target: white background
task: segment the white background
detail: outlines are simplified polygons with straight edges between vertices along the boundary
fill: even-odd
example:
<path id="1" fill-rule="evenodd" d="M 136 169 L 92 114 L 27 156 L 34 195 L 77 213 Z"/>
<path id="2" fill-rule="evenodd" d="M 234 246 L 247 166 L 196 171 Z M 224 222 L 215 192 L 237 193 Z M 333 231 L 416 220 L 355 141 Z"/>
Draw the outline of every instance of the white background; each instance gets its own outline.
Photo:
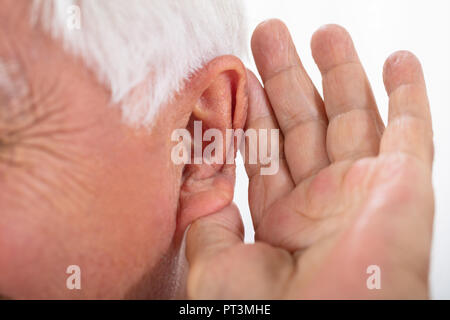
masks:
<path id="1" fill-rule="evenodd" d="M 268 18 L 279 18 L 286 23 L 291 32 L 301 58 L 306 68 L 317 87 L 321 91 L 321 82 L 320 75 L 311 56 L 309 43 L 312 33 L 323 24 L 334 23 L 342 25 L 350 32 L 372 85 L 383 119 L 386 120 L 388 102 L 382 80 L 382 69 L 385 59 L 394 51 L 402 49 L 413 51 L 422 62 L 428 87 L 433 119 L 436 151 L 434 173 L 434 181 L 436 200 L 435 228 L 432 254 L 431 275 L 432 297 L 436 299 L 450 299 L 450 146 L 448 140 L 450 136 L 450 104 L 448 99 L 450 88 L 450 0 L 283 0 L 245 0 L 250 27 L 249 37 L 257 24 Z M 253 235 L 247 200 L 248 181 L 241 161 L 239 161 L 235 199 L 243 215 L 246 226 L 246 240 L 252 239 Z M 249 67 L 256 71 L 251 57 Z"/>

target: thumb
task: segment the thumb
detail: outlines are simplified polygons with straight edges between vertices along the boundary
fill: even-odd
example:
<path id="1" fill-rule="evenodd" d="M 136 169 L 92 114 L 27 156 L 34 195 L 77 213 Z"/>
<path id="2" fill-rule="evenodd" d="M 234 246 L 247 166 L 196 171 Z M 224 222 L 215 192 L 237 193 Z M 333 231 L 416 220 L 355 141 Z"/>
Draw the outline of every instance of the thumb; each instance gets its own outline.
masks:
<path id="1" fill-rule="evenodd" d="M 204 277 L 210 269 L 208 264 L 213 263 L 215 257 L 227 249 L 235 245 L 243 243 L 244 233 L 243 224 L 237 207 L 233 202 L 230 205 L 214 214 L 196 220 L 190 227 L 187 233 L 186 240 L 186 255 L 189 265 L 188 288 L 188 296 L 191 298 L 198 296 L 203 291 Z"/>

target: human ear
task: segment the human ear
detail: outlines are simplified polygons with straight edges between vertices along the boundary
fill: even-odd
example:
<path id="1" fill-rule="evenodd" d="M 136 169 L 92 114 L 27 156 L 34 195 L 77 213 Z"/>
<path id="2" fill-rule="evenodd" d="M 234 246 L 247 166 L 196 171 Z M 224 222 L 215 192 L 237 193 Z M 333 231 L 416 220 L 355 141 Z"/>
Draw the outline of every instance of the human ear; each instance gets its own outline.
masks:
<path id="1" fill-rule="evenodd" d="M 234 159 L 240 142 L 238 138 L 246 121 L 247 109 L 247 88 L 246 69 L 238 58 L 231 56 L 222 56 L 213 60 L 202 69 L 198 71 L 188 85 L 194 94 L 192 100 L 192 110 L 189 121 L 182 134 L 172 134 L 172 140 L 182 137 L 182 141 L 178 146 L 184 145 L 184 158 L 185 164 L 182 176 L 178 214 L 178 228 L 184 230 L 187 226 L 200 217 L 216 212 L 229 205 L 233 198 L 235 179 L 235 166 Z M 180 150 L 175 147 L 172 151 L 172 160 L 176 161 Z"/>

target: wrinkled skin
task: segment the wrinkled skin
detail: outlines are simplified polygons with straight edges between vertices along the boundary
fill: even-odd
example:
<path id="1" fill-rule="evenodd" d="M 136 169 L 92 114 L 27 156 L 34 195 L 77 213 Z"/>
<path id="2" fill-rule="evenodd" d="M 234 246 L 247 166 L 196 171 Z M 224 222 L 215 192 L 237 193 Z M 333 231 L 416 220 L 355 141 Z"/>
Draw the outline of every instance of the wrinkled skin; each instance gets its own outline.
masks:
<path id="1" fill-rule="evenodd" d="M 369 298 L 428 298 L 428 272 L 434 207 L 431 174 L 433 151 L 431 120 L 423 75 L 418 59 L 408 52 L 398 52 L 389 57 L 384 67 L 384 81 L 389 98 L 389 122 L 386 128 L 381 120 L 367 79 L 348 33 L 340 26 L 330 25 L 319 29 L 313 36 L 311 44 L 313 56 L 322 74 L 324 102 L 301 64 L 287 29 L 280 21 L 272 20 L 257 26 L 252 39 L 253 54 L 264 85 L 264 90 L 254 75 L 249 74 L 249 111 L 246 128 L 280 128 L 284 139 L 280 144 L 280 170 L 275 176 L 261 176 L 258 165 L 245 166 L 250 179 L 249 194 L 250 209 L 255 226 L 256 243 L 249 245 L 242 243 L 242 226 L 237 209 L 233 204 L 211 216 L 198 219 L 188 232 L 187 254 L 191 267 L 188 282 L 188 293 L 191 298 L 259 298 L 279 299 L 344 298 L 360 299 Z M 369 290 L 366 283 L 372 265 L 379 266 L 381 273 L 381 290 Z"/>
<path id="2" fill-rule="evenodd" d="M 28 23 L 29 0 L 2 0 L 0 8 L 0 60 L 16 66 L 7 71 L 15 90 L 0 89 L 0 296 L 11 298 L 185 298 L 185 268 L 183 238 L 187 226 L 197 220 L 189 229 L 187 255 L 191 264 L 188 293 L 191 298 L 218 298 L 404 297 L 426 297 L 429 251 L 433 205 L 430 173 L 432 153 L 431 128 L 422 74 L 417 60 L 408 53 L 397 54 L 387 62 L 385 72 L 386 87 L 391 96 L 391 122 L 384 131 L 375 108 L 366 80 L 345 32 L 337 27 L 326 28 L 315 34 L 312 51 L 324 77 L 324 105 L 301 66 L 285 28 L 279 22 L 269 22 L 257 29 L 253 38 L 254 56 L 265 85 L 263 89 L 235 56 L 218 57 L 193 74 L 171 102 L 162 107 L 151 128 L 131 126 L 123 122 L 119 106 L 110 104 L 111 94 L 82 60 L 65 52 L 61 43 Z M 192 128 L 192 121 L 201 120 L 205 128 L 236 129 L 244 127 L 247 118 L 247 128 L 268 128 L 280 126 L 284 136 L 281 166 L 278 175 L 261 177 L 254 166 L 246 166 L 250 179 L 250 205 L 256 227 L 258 244 L 246 246 L 241 241 L 242 227 L 235 207 L 230 204 L 234 186 L 234 165 L 175 165 L 171 160 L 173 129 Z M 382 290 L 369 292 L 365 287 L 366 267 L 373 264 L 379 265 L 382 273 Z M 76 264 L 81 267 L 81 290 L 67 290 L 67 266 Z M 19 90 L 22 83 L 28 90 Z"/>
<path id="3" fill-rule="evenodd" d="M 111 93 L 81 59 L 67 53 L 60 41 L 53 39 L 39 28 L 30 26 L 28 13 L 31 2 L 27 0 L 1 0 L 0 5 L 0 62 L 12 67 L 6 72 L 10 81 L 5 88 L 0 85 L 0 296 L 16 299 L 141 298 L 176 298 L 185 296 L 185 258 L 182 240 L 186 228 L 194 219 L 221 209 L 233 198 L 234 165 L 215 167 L 204 165 L 176 165 L 171 161 L 172 133 L 175 129 L 191 127 L 191 120 L 202 120 L 205 126 L 225 130 L 233 126 L 244 127 L 246 114 L 246 75 L 244 66 L 236 57 L 228 56 L 217 57 L 190 77 L 183 90 L 161 109 L 149 129 L 123 122 L 119 105 L 110 104 Z M 66 287 L 67 269 L 71 264 L 81 267 L 81 290 L 70 290 Z"/>
<path id="4" fill-rule="evenodd" d="M 177 174 L 162 156 L 170 147 L 164 135 L 150 135 L 144 130 L 136 130 L 124 124 L 118 107 L 109 106 L 109 92 L 98 83 L 95 77 L 79 60 L 65 53 L 60 43 L 52 40 L 41 31 L 29 26 L 25 13 L 29 2 L 2 2 L 0 37 L 0 56 L 3 61 L 17 64 L 19 69 L 12 80 L 24 82 L 29 89 L 23 96 L 0 95 L 0 135 L 3 141 L 0 156 L 0 294 L 12 298 L 93 298 L 135 296 L 134 286 L 151 275 L 151 270 L 162 264 L 168 270 L 175 268 L 174 263 L 162 261 L 163 255 L 177 257 L 172 240 L 175 229 L 177 198 Z M 66 289 L 66 268 L 74 264 L 80 266 L 82 274 L 82 291 Z M 157 281 L 166 283 L 169 278 L 162 273 Z M 159 189 L 151 188 L 155 180 L 161 181 Z M 151 296 L 153 291 L 148 289 L 140 293 Z M 159 293 L 165 297 L 171 290 L 167 283 L 168 291 Z"/>

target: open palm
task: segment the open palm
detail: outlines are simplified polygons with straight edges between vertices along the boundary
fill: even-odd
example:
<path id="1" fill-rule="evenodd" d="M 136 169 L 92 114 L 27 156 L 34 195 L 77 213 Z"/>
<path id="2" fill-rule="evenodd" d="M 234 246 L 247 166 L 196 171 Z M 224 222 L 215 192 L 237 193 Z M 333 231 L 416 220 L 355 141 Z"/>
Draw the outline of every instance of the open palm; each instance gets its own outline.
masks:
<path id="1" fill-rule="evenodd" d="M 262 129 L 280 129 L 283 137 L 280 142 L 279 169 L 275 175 L 260 175 L 260 165 L 245 165 L 250 179 L 249 201 L 256 234 L 256 244 L 246 245 L 241 242 L 241 225 L 237 209 L 232 206 L 194 223 L 189 231 L 187 253 L 191 266 L 188 287 L 191 298 L 425 298 L 428 294 L 428 272 L 433 212 L 433 196 L 431 177 L 433 151 L 431 122 L 424 80 L 420 64 L 412 54 L 400 51 L 389 58 L 384 69 L 385 86 L 390 98 L 388 127 L 384 128 L 368 81 L 348 33 L 339 26 L 326 26 L 316 32 L 311 43 L 313 56 L 322 74 L 324 101 L 316 90 L 301 63 L 286 27 L 280 21 L 272 20 L 259 25 L 252 38 L 253 54 L 264 85 L 264 90 L 254 75 L 249 72 L 249 110 L 247 128 Z M 368 287 L 367 280 L 373 270 L 379 273 L 380 279 L 377 288 Z"/>

